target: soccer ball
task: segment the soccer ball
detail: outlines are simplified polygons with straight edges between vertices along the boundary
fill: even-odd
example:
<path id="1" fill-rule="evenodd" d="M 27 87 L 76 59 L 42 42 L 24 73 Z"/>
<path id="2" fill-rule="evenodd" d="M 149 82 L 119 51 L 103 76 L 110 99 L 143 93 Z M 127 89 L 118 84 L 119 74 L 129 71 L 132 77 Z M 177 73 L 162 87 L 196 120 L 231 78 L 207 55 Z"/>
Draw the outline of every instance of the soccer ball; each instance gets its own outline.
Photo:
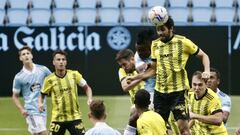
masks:
<path id="1" fill-rule="evenodd" d="M 148 17 L 150 21 L 153 25 L 158 26 L 164 25 L 164 23 L 166 23 L 169 17 L 167 12 L 166 8 L 165 8 L 161 6 L 155 6 L 151 8 L 148 13 Z"/>

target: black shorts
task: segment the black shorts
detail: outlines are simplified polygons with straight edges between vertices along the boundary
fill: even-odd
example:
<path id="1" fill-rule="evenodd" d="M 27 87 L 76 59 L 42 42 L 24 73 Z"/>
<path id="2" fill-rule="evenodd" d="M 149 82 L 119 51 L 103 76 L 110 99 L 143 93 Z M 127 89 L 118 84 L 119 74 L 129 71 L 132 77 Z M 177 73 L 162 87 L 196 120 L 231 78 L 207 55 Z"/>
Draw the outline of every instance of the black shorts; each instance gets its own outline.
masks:
<path id="1" fill-rule="evenodd" d="M 71 135 L 83 135 L 85 134 L 85 130 L 83 125 L 82 120 L 78 119 L 80 120 L 69 121 L 65 122 L 51 122 L 50 125 L 50 134 L 48 135 L 64 135 L 66 130 L 68 130 Z"/>
<path id="2" fill-rule="evenodd" d="M 161 93 L 155 90 L 154 97 L 154 107 L 155 111 L 161 115 L 167 123 L 169 116 L 171 110 L 173 114 L 176 121 L 180 119 L 184 120 L 188 120 L 189 118 L 189 114 L 187 106 L 186 108 L 185 99 L 185 90 L 177 92 L 167 93 Z"/>

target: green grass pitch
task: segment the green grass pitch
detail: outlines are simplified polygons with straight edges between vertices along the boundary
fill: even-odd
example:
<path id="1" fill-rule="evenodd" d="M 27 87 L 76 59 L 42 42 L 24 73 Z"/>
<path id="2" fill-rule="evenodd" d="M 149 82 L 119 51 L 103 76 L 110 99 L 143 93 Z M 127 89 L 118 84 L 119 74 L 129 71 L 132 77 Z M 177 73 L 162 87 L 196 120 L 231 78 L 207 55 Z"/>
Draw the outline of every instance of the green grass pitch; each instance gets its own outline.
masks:
<path id="1" fill-rule="evenodd" d="M 15 106 L 10 97 L 2 97 L 0 100 L 0 135 L 29 135 L 26 124 L 25 120 Z M 121 133 L 123 130 L 127 123 L 129 115 L 130 108 L 130 104 L 129 97 L 127 96 L 97 96 L 93 98 L 95 99 L 99 99 L 104 100 L 107 110 L 107 123 L 113 127 L 118 129 Z M 229 120 L 228 121 L 227 127 L 229 135 L 234 135 L 236 127 L 240 127 L 240 107 L 239 109 L 240 97 L 238 96 L 231 96 L 232 102 L 232 108 Z M 90 122 L 87 117 L 88 109 L 86 102 L 86 97 L 82 96 L 80 96 L 80 104 L 83 117 L 83 121 L 85 126 L 87 129 L 91 127 L 92 126 Z M 51 115 L 51 102 L 49 97 L 48 100 L 48 126 Z"/>

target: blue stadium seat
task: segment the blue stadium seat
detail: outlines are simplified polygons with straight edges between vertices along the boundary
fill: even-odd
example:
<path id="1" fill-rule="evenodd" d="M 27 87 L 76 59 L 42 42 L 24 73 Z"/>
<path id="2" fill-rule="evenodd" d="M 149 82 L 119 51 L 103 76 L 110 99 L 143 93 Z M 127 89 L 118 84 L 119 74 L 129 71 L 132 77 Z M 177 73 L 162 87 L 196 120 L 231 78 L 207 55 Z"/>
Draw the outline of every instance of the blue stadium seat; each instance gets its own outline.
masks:
<path id="1" fill-rule="evenodd" d="M 69 9 L 73 8 L 75 0 L 54 0 L 56 8 L 69 8 Z"/>
<path id="2" fill-rule="evenodd" d="M 100 8 L 99 10 L 100 24 L 106 25 L 108 24 L 112 25 L 116 25 L 119 24 L 120 14 L 120 10 L 117 8 Z"/>
<path id="3" fill-rule="evenodd" d="M 92 25 L 96 24 L 96 20 L 97 14 L 95 9 L 89 8 L 80 8 L 76 10 L 76 14 L 79 26 L 80 25 Z"/>
<path id="4" fill-rule="evenodd" d="M 52 0 L 32 0 L 33 9 L 34 8 L 48 9 L 50 9 L 52 2 Z"/>
<path id="5" fill-rule="evenodd" d="M 97 4 L 97 1 L 95 0 L 77 0 L 79 7 L 80 8 L 96 8 Z"/>
<path id="6" fill-rule="evenodd" d="M 214 3 L 213 0 L 192 0 L 192 3 L 194 8 L 197 7 L 205 7 L 203 8 L 209 7 L 213 7 L 214 4 L 212 3 Z"/>
<path id="7" fill-rule="evenodd" d="M 120 2 L 119 0 L 100 0 L 100 4 L 102 8 L 119 8 Z"/>
<path id="8" fill-rule="evenodd" d="M 213 17 L 213 9 L 208 7 L 200 7 L 198 8 L 192 8 L 192 12 L 193 22 L 194 24 L 207 25 L 211 24 L 211 20 Z"/>
<path id="9" fill-rule="evenodd" d="M 144 10 L 141 8 L 125 8 L 122 10 L 123 20 L 124 20 L 123 23 L 125 25 L 141 25 L 143 21 L 144 17 Z"/>
<path id="10" fill-rule="evenodd" d="M 70 25 L 74 24 L 73 23 L 73 19 L 74 15 L 73 9 L 63 8 L 55 8 L 57 9 L 53 9 L 54 24 L 52 25 L 58 25 L 56 26 L 62 25 L 67 25 L 65 26 Z"/>
<path id="11" fill-rule="evenodd" d="M 28 15 L 29 17 L 28 10 L 26 9 L 8 9 L 8 13 L 7 16 L 8 14 L 8 19 L 9 23 L 6 25 L 13 26 L 17 26 L 26 25 L 27 23 Z"/>
<path id="12" fill-rule="evenodd" d="M 217 8 L 220 7 L 227 7 L 232 8 L 234 4 L 234 1 L 236 0 L 216 0 L 214 1 Z"/>
<path id="13" fill-rule="evenodd" d="M 0 9 L 4 9 L 6 5 L 6 1 L 8 0 L 0 0 Z"/>
<path id="14" fill-rule="evenodd" d="M 158 6 L 156 5 L 163 6 L 165 5 L 165 0 L 147 0 L 147 6 L 149 7 Z"/>
<path id="15" fill-rule="evenodd" d="M 189 3 L 189 0 L 168 0 L 170 5 L 170 7 L 187 7 Z"/>
<path id="16" fill-rule="evenodd" d="M 3 26 L 4 24 L 5 14 L 5 10 L 4 9 L 0 9 L 0 26 Z"/>
<path id="17" fill-rule="evenodd" d="M 187 24 L 188 23 L 188 19 L 190 16 L 189 12 L 189 8 L 183 7 L 179 7 L 173 8 L 174 7 L 168 9 L 169 14 L 173 19 L 176 24 L 179 25 Z"/>
<path id="18" fill-rule="evenodd" d="M 237 13 L 235 9 L 231 7 L 229 8 L 221 7 L 223 8 L 217 8 L 215 9 L 216 21 L 217 24 L 233 24 L 236 17 L 237 17 Z"/>
<path id="19" fill-rule="evenodd" d="M 29 0 L 9 0 L 10 6 L 12 8 L 18 8 L 23 9 L 27 9 L 29 4 Z"/>
<path id="20" fill-rule="evenodd" d="M 124 4 L 123 2 L 124 7 L 129 8 L 141 8 L 143 4 L 143 0 L 123 0 Z"/>
<path id="21" fill-rule="evenodd" d="M 48 26 L 50 21 L 51 15 L 51 10 L 49 9 L 32 9 L 31 13 L 30 11 L 31 21 L 31 25 L 36 26 Z"/>

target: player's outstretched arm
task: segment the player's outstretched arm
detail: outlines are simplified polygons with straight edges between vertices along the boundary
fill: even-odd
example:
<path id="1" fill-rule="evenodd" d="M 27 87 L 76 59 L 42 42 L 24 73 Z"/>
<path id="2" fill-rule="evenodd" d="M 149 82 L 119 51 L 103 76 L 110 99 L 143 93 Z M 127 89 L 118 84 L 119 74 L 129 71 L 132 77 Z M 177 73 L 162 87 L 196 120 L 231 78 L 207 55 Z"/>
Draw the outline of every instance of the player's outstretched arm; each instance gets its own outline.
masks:
<path id="1" fill-rule="evenodd" d="M 88 98 L 87 100 L 87 104 L 90 105 L 92 101 L 92 91 L 91 87 L 87 84 L 83 86 L 83 88 Z"/>
<path id="2" fill-rule="evenodd" d="M 190 118 L 193 119 L 197 119 L 197 120 L 202 122 L 205 123 L 215 125 L 219 125 L 217 126 L 221 125 L 222 121 L 223 123 L 222 112 L 218 112 L 214 114 L 210 115 L 204 115 L 198 114 L 191 112 L 190 113 Z"/>
<path id="3" fill-rule="evenodd" d="M 204 67 L 204 72 L 202 74 L 202 78 L 207 79 L 210 77 L 210 60 L 208 56 L 205 52 L 200 49 L 197 55 L 198 58 L 200 58 Z"/>

